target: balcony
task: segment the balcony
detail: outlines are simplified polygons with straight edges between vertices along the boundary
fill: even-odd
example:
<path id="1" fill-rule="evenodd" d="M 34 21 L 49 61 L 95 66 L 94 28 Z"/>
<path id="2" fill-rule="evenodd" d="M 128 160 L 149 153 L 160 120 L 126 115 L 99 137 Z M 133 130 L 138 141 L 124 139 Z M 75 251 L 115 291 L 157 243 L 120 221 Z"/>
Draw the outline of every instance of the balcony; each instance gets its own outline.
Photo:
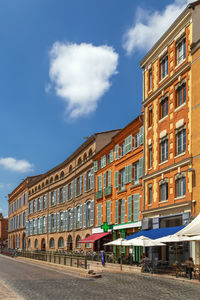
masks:
<path id="1" fill-rule="evenodd" d="M 103 194 L 102 190 L 98 191 L 96 193 L 96 198 L 97 200 L 102 198 Z"/>
<path id="2" fill-rule="evenodd" d="M 107 186 L 109 187 L 104 188 L 104 196 L 112 195 L 112 186 Z"/>

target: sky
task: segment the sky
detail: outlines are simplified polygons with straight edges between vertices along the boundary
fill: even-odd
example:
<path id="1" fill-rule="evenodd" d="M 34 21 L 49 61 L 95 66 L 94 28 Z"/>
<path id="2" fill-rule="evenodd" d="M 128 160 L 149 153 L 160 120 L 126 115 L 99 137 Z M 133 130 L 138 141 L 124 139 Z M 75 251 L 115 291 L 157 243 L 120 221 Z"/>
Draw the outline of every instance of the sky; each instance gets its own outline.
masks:
<path id="1" fill-rule="evenodd" d="M 156 42 L 183 10 L 190 1 L 185 0 L 60 0 L 0 0 L 0 134 L 1 138 L 0 155 L 0 210 L 6 217 L 8 194 L 12 192 L 26 177 L 44 173 L 63 161 L 84 142 L 84 138 L 98 132 L 122 128 L 141 113 L 142 103 L 142 71 L 140 67 L 140 61 L 152 46 Z"/>

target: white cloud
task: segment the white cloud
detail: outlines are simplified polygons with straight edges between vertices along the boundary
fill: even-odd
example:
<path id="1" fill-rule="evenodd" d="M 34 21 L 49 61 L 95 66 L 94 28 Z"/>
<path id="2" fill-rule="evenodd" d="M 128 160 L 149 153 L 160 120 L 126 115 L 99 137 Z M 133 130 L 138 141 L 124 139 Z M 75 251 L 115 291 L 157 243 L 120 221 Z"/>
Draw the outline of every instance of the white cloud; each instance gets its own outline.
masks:
<path id="1" fill-rule="evenodd" d="M 2 166 L 7 170 L 13 171 L 21 173 L 24 173 L 33 171 L 33 164 L 32 164 L 25 160 L 18 160 L 14 158 L 10 157 L 6 157 L 8 158 L 0 158 L 0 166 Z"/>
<path id="2" fill-rule="evenodd" d="M 118 55 L 113 48 L 105 45 L 101 46 L 96 46 L 84 43 L 80 44 L 64 43 L 56 42 L 52 47 L 50 54 L 50 70 L 49 75 L 56 91 L 57 96 L 61 97 L 66 102 L 67 112 L 70 116 L 70 118 L 75 119 L 83 115 L 87 115 L 96 110 L 97 106 L 99 100 L 110 87 L 110 80 L 111 76 L 117 73 Z M 49 91 L 49 85 L 47 89 Z"/>
<path id="3" fill-rule="evenodd" d="M 176 0 L 171 4 L 167 5 L 163 11 L 155 11 L 151 12 L 144 9 L 138 8 L 136 15 L 137 15 L 135 24 L 130 28 L 128 29 L 123 38 L 123 47 L 128 55 L 129 55 L 138 49 L 138 50 L 142 50 L 146 51 L 149 50 L 162 35 L 182 12 L 191 0 Z"/>

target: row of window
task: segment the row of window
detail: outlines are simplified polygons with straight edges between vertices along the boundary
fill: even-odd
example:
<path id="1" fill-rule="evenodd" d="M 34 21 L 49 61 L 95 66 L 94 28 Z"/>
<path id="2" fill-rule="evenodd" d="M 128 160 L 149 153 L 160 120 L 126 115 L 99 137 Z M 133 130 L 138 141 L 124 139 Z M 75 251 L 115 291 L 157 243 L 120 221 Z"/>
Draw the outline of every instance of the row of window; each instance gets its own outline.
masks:
<path id="1" fill-rule="evenodd" d="M 13 230 L 21 228 L 26 226 L 26 212 L 24 212 L 20 214 L 15 216 L 9 220 L 9 230 Z"/>
<path id="2" fill-rule="evenodd" d="M 111 200 L 106 201 L 106 221 L 109 225 L 110 224 L 112 223 L 111 216 L 111 210 L 112 212 L 111 206 L 115 204 L 115 217 L 114 215 L 115 220 L 114 223 L 117 224 L 122 224 L 126 222 L 135 222 L 139 221 L 140 209 L 140 194 L 138 193 L 130 196 L 129 195 L 127 200 L 125 199 L 115 200 L 115 202 L 111 202 Z M 102 212 L 103 206 L 100 202 L 97 206 L 97 225 L 100 226 L 102 225 Z M 128 213 L 127 215 L 127 219 L 126 221 L 125 214 L 125 213 L 126 209 Z"/>
<path id="3" fill-rule="evenodd" d="M 185 60 L 186 56 L 186 40 L 184 36 L 182 39 L 180 39 L 176 45 L 176 65 L 179 65 Z M 168 76 L 169 61 L 168 60 L 168 54 L 166 54 L 160 59 L 159 74 L 159 79 L 162 80 L 166 77 Z M 150 92 L 152 89 L 153 78 L 152 67 L 149 71 L 148 88 Z"/>
<path id="4" fill-rule="evenodd" d="M 176 147 L 176 155 L 179 155 L 185 152 L 186 150 L 186 129 L 184 125 L 183 127 L 181 127 L 175 131 Z M 168 154 L 169 150 L 168 143 L 168 135 L 166 135 L 166 136 L 160 139 L 160 163 L 164 162 L 168 160 Z M 152 167 L 152 145 L 149 145 L 148 154 L 148 168 L 151 169 Z"/>
<path id="5" fill-rule="evenodd" d="M 18 199 L 13 202 L 13 203 L 9 205 L 9 214 L 10 214 L 16 211 L 27 204 L 27 193 L 26 193 L 23 195 Z"/>
<path id="6" fill-rule="evenodd" d="M 175 183 L 176 188 L 175 195 L 176 198 L 183 197 L 185 196 L 186 192 L 186 178 L 184 174 L 181 174 L 177 176 Z M 169 195 L 168 188 L 168 179 L 163 179 L 165 180 L 161 180 L 159 184 L 159 200 L 160 202 L 169 200 L 168 199 L 168 193 Z M 152 185 L 151 183 L 148 187 L 148 204 L 151 205 L 152 203 L 153 190 L 152 189 Z"/>
<path id="7" fill-rule="evenodd" d="M 176 102 L 175 106 L 176 108 L 180 106 L 186 102 L 186 84 L 184 80 L 183 82 L 178 84 L 176 88 Z M 159 101 L 159 119 L 161 119 L 167 116 L 169 108 L 168 94 L 163 96 L 162 96 Z M 148 112 L 148 127 L 151 127 L 153 123 L 153 110 L 152 106 L 150 106 Z"/>
<path id="8" fill-rule="evenodd" d="M 29 195 L 30 195 L 32 191 L 32 193 L 36 192 L 42 188 L 43 188 L 48 185 L 53 183 L 54 182 L 58 181 L 60 179 L 64 178 L 64 171 L 62 171 L 59 176 L 57 173 L 53 179 L 53 175 L 50 179 L 50 182 L 49 179 L 46 179 L 46 182 L 43 182 L 40 186 L 40 184 L 34 188 L 31 188 L 33 189 L 29 191 Z M 93 152 L 91 148 L 88 153 L 88 156 L 87 153 L 84 153 L 83 157 L 83 161 L 81 157 L 79 157 L 78 162 L 78 167 L 81 166 L 82 162 L 87 162 L 88 157 L 91 158 L 93 154 Z M 73 168 L 71 164 L 69 167 L 69 172 L 70 174 L 73 170 Z"/>
<path id="9" fill-rule="evenodd" d="M 86 192 L 94 188 L 94 172 L 92 167 L 89 171 L 84 173 L 84 176 L 80 176 L 70 183 L 65 186 L 53 191 L 49 192 L 49 207 L 55 206 L 56 204 L 60 204 L 73 199 L 77 197 L 83 193 L 83 189 L 84 187 L 84 192 Z M 47 193 L 39 198 L 36 199 L 29 202 L 28 209 L 29 214 L 31 214 L 34 212 L 40 211 L 46 208 L 47 208 Z"/>
<path id="10" fill-rule="evenodd" d="M 73 229 L 81 229 L 82 227 L 86 228 L 94 225 L 94 201 L 89 201 L 83 205 L 78 206 L 73 209 L 74 208 L 66 210 L 68 211 L 63 211 L 58 213 L 54 213 L 50 215 L 48 215 L 48 231 L 49 233 L 54 232 L 71 231 Z M 39 234 L 46 233 L 47 231 L 47 216 L 44 216 L 39 218 L 31 220 L 27 222 L 27 235 Z"/>
<path id="11" fill-rule="evenodd" d="M 144 130 L 143 126 L 139 129 L 139 133 L 134 136 L 134 137 L 131 135 L 128 136 L 122 144 L 119 144 L 115 145 L 115 160 L 117 160 L 125 155 L 134 149 L 139 147 L 139 146 L 143 144 L 144 138 Z M 100 160 L 94 162 L 94 171 L 97 172 L 99 168 L 100 169 L 103 168 L 108 164 L 114 161 L 114 153 L 113 148 L 106 157 L 106 155 L 102 156 Z"/>

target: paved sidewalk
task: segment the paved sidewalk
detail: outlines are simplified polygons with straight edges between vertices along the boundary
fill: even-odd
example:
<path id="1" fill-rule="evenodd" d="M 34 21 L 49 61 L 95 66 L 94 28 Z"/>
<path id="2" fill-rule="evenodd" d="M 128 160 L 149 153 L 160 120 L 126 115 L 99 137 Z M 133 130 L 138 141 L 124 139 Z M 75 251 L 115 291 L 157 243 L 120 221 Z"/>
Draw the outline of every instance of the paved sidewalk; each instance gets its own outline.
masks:
<path id="1" fill-rule="evenodd" d="M 24 299 L 20 297 L 15 293 L 7 286 L 1 281 L 0 282 L 0 300 L 2 299 L 5 300 L 22 300 Z"/>

